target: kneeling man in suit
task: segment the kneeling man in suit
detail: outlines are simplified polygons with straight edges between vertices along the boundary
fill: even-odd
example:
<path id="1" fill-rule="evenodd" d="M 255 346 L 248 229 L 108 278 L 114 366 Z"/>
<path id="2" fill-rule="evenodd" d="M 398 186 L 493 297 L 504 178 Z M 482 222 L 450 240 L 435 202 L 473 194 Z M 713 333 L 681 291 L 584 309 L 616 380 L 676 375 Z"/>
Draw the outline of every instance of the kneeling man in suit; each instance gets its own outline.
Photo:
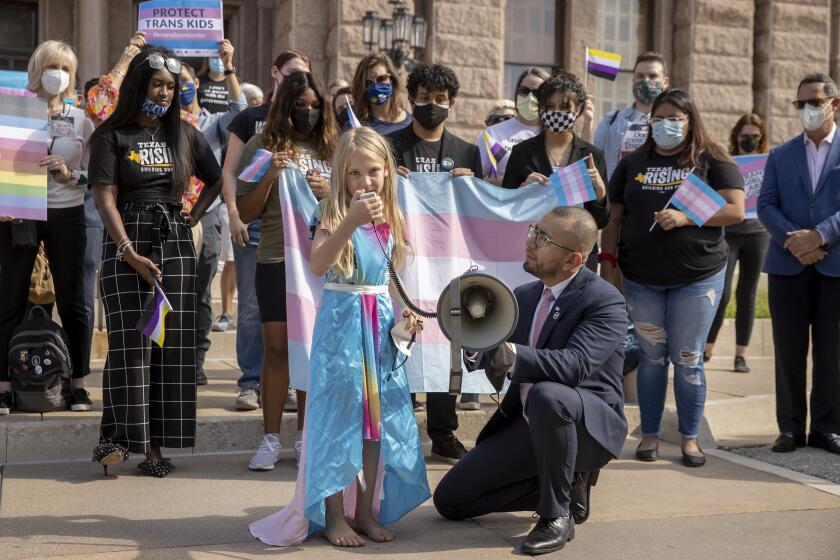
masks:
<path id="1" fill-rule="evenodd" d="M 571 206 L 553 209 L 538 224 L 529 228 L 524 269 L 539 279 L 514 290 L 520 309 L 519 321 L 509 342 L 492 351 L 466 357 L 469 369 L 483 368 L 498 391 L 507 375 L 512 382 L 498 410 L 478 436 L 476 446 L 444 476 L 433 495 L 437 511 L 447 519 L 459 520 L 497 512 L 536 511 L 539 520 L 521 547 L 526 554 L 542 554 L 558 550 L 574 537 L 574 526 L 585 521 L 589 513 L 589 493 L 602 467 L 611 459 L 620 455 L 627 433 L 627 423 L 623 413 L 622 368 L 627 317 L 623 295 L 585 267 L 586 258 L 596 242 L 597 226 L 588 211 Z"/>

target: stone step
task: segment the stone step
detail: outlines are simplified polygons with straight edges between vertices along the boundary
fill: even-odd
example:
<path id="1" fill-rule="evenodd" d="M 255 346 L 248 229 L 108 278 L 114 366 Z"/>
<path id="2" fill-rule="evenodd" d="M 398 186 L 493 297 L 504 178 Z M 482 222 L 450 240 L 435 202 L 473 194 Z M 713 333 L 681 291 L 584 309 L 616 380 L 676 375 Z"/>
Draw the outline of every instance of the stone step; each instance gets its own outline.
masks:
<path id="1" fill-rule="evenodd" d="M 58 411 L 46 414 L 14 413 L 0 421 L 0 464 L 73 460 L 89 460 L 91 450 L 97 442 L 102 403 L 100 361 L 89 378 L 88 385 L 94 404 L 94 410 L 87 412 Z M 719 442 L 740 444 L 772 441 L 776 431 L 773 394 L 768 389 L 772 384 L 772 360 L 755 359 L 753 377 L 727 373 L 723 367 L 709 373 L 710 385 L 700 437 L 701 446 L 712 448 Z M 212 452 L 241 452 L 256 449 L 263 432 L 261 410 L 243 412 L 234 410 L 238 372 L 233 363 L 223 360 L 209 360 L 205 367 L 210 384 L 199 388 L 196 446 L 188 450 L 173 450 L 173 455 Z M 481 429 L 498 407 L 489 396 L 482 394 L 480 411 L 458 411 L 459 427 L 457 435 L 468 446 L 472 445 Z M 670 390 L 662 422 L 662 439 L 672 442 L 679 442 L 676 410 Z M 291 453 L 296 429 L 296 413 L 284 413 L 281 435 L 281 441 L 288 457 Z M 640 422 L 638 405 L 629 401 L 625 408 L 630 434 L 638 434 Z M 421 411 L 416 417 L 426 453 L 430 453 L 430 444 L 425 431 L 426 413 Z M 625 378 L 628 400 L 632 400 L 634 380 L 632 375 Z M 418 400 L 425 402 L 425 395 L 419 394 Z"/>

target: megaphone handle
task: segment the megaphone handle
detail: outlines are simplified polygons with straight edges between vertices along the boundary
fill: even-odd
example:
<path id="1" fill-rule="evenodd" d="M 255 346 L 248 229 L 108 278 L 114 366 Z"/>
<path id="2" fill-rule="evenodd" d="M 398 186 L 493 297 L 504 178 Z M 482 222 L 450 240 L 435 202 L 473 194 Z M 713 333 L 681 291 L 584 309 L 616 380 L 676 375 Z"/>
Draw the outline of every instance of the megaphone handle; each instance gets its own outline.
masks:
<path id="1" fill-rule="evenodd" d="M 461 330 L 460 277 L 455 277 L 450 284 L 450 307 L 449 311 L 451 319 L 450 324 L 450 332 L 451 336 L 450 341 L 451 366 L 450 377 L 449 394 L 454 395 L 461 394 L 462 380 Z"/>

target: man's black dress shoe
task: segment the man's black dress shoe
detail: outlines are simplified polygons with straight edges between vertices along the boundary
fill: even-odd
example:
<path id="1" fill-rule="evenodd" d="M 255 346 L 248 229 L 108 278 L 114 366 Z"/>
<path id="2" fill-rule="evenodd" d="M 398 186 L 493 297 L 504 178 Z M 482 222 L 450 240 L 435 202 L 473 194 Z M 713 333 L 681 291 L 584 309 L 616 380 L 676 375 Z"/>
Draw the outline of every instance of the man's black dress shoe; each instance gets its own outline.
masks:
<path id="1" fill-rule="evenodd" d="M 576 525 L 582 524 L 588 519 L 590 512 L 590 493 L 591 487 L 596 485 L 600 471 L 588 472 L 575 472 L 570 496 L 571 498 L 570 509 Z"/>
<path id="2" fill-rule="evenodd" d="M 574 520 L 570 517 L 548 518 L 544 517 L 540 517 L 537 523 L 521 546 L 521 551 L 526 554 L 533 555 L 538 555 L 557 551 L 563 548 L 567 542 L 571 541 L 574 537 L 574 529 L 575 525 Z"/>
<path id="3" fill-rule="evenodd" d="M 812 432 L 808 438 L 808 446 L 817 448 L 821 448 L 831 453 L 840 455 L 840 434 L 834 433 L 822 433 Z"/>
<path id="4" fill-rule="evenodd" d="M 805 447 L 805 434 L 796 434 L 787 432 L 789 433 L 781 433 L 776 439 L 771 449 L 773 452 L 782 453 L 794 452 L 797 448 Z"/>

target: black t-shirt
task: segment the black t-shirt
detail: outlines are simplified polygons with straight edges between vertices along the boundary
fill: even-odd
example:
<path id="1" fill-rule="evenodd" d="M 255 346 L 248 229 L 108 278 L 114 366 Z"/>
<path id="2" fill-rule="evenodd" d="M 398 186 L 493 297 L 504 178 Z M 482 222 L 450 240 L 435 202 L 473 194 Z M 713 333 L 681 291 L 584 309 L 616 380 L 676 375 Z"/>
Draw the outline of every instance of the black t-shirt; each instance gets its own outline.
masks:
<path id="1" fill-rule="evenodd" d="M 414 161 L 414 171 L 419 172 L 437 172 L 441 171 L 441 140 L 433 141 L 429 141 L 421 140 L 414 145 L 412 156 Z"/>
<path id="2" fill-rule="evenodd" d="M 620 161 L 609 182 L 610 199 L 612 203 L 625 205 L 619 241 L 618 258 L 622 273 L 631 280 L 650 285 L 677 285 L 695 282 L 714 275 L 726 265 L 728 252 L 721 227 L 698 227 L 691 225 L 666 231 L 657 226 L 649 231 L 654 220 L 654 213 L 662 210 L 675 191 L 684 181 L 691 169 L 678 163 L 679 155 L 666 156 L 636 150 Z M 695 173 L 715 190 L 743 189 L 743 179 L 736 164 L 703 157 Z"/>
<path id="3" fill-rule="evenodd" d="M 228 131 L 236 135 L 243 143 L 247 143 L 253 135 L 261 133 L 267 120 L 270 104 L 265 102 L 262 106 L 249 107 L 237 114 L 228 126 Z"/>
<path id="4" fill-rule="evenodd" d="M 210 79 L 208 75 L 200 79 L 200 83 L 197 94 L 199 106 L 206 109 L 211 113 L 226 112 L 229 108 L 229 96 L 226 81 L 226 79 L 217 82 Z"/>
<path id="5" fill-rule="evenodd" d="M 180 202 L 173 192 L 171 175 L 174 159 L 161 130 L 152 136 L 152 130 L 135 123 L 122 128 L 101 130 L 94 134 L 90 151 L 89 172 L 89 183 L 117 184 L 119 203 L 159 201 Z M 192 126 L 182 124 L 188 144 L 192 147 L 193 174 L 207 184 L 214 184 L 221 177 L 221 169 L 209 145 L 203 135 Z"/>

